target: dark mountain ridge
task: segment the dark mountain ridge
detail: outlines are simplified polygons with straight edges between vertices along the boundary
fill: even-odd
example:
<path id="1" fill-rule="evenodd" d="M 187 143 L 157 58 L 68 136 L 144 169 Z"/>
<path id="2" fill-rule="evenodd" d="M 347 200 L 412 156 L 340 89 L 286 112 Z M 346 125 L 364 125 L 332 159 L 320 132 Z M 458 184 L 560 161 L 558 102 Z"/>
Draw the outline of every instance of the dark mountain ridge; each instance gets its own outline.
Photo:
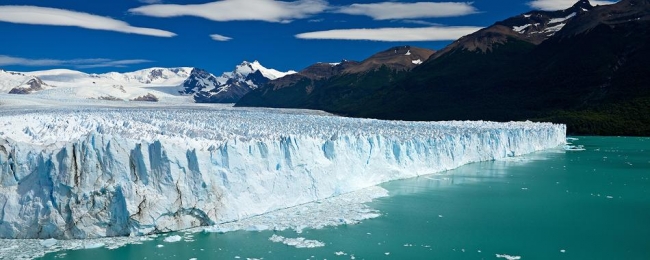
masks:
<path id="1" fill-rule="evenodd" d="M 648 16 L 650 5 L 648 0 L 624 0 L 612 5 L 592 7 L 587 0 L 583 0 L 567 10 L 552 12 L 534 11 L 510 18 L 462 38 L 435 54 L 421 65 L 403 74 L 389 69 L 375 70 L 373 75 L 347 77 L 343 76 L 330 78 L 319 95 L 312 95 L 303 102 L 288 107 L 314 108 L 349 116 L 407 120 L 491 120 L 498 121 L 521 120 L 550 121 L 567 124 L 569 134 L 624 135 L 650 135 L 650 20 Z M 332 86 L 338 86 L 335 91 L 327 91 Z M 269 106 L 270 104 L 258 103 L 253 105 Z M 349 93 L 363 93 L 363 95 L 353 95 Z"/>
<path id="2" fill-rule="evenodd" d="M 407 46 L 397 46 L 378 53 L 360 62 L 344 60 L 340 63 L 318 63 L 310 66 L 296 74 L 290 75 L 271 81 L 264 86 L 252 91 L 237 102 L 235 106 L 256 106 L 322 109 L 326 107 L 345 106 L 345 104 L 361 98 L 372 93 L 378 88 L 396 80 L 398 75 L 404 74 L 419 65 L 430 57 L 435 51 L 422 48 Z M 358 88 L 350 86 L 371 84 L 373 88 Z"/>

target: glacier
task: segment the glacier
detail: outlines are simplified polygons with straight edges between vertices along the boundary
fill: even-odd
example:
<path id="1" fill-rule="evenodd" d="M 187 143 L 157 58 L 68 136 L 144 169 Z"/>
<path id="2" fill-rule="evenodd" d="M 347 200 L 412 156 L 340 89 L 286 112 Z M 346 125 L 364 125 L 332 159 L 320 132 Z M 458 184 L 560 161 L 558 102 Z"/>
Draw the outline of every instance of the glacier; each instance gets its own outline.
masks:
<path id="1" fill-rule="evenodd" d="M 347 118 L 321 113 L 309 113 L 293 110 L 234 108 L 223 106 L 197 106 L 85 107 L 69 106 L 2 109 L 0 104 L 0 238 L 48 238 L 65 239 L 144 235 L 230 222 L 374 186 L 384 182 L 444 171 L 469 163 L 511 157 L 565 145 L 566 127 L 560 124 L 523 122 L 410 122 Z"/>

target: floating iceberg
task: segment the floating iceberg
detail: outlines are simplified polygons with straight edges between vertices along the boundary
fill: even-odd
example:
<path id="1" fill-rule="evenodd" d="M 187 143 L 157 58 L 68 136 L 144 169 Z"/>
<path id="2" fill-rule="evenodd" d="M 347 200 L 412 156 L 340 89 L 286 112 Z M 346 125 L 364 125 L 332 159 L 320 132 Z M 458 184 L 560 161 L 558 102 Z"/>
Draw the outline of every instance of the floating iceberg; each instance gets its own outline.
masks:
<path id="1" fill-rule="evenodd" d="M 95 237 L 141 235 L 230 222 L 370 187 L 383 182 L 449 170 L 465 164 L 520 155 L 565 144 L 565 125 L 525 122 L 498 123 L 488 122 L 410 122 L 357 119 L 318 114 L 305 114 L 291 110 L 214 108 L 202 105 L 172 108 L 151 107 L 129 108 L 91 108 L 5 109 L 0 116 L 0 203 L 3 209 L 0 219 L 0 238 L 91 238 Z"/>
<path id="2" fill-rule="evenodd" d="M 172 243 L 174 242 L 178 242 L 182 240 L 182 237 L 178 235 L 171 235 L 173 236 L 166 237 L 164 240 L 164 242 Z"/>
<path id="3" fill-rule="evenodd" d="M 291 246 L 298 248 L 311 248 L 322 247 L 326 244 L 322 242 L 317 240 L 309 240 L 305 238 L 301 237 L 295 238 L 288 238 L 274 234 L 268 239 L 271 241 L 277 243 L 282 243 L 286 245 Z"/>

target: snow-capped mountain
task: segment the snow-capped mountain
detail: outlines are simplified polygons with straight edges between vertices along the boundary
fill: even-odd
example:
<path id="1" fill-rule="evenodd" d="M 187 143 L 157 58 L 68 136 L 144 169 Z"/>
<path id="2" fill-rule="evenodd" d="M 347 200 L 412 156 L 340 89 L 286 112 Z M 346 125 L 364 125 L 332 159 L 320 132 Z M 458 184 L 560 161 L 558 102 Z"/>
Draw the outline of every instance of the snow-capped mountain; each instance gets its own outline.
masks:
<path id="1" fill-rule="evenodd" d="M 261 75 L 268 79 L 273 80 L 292 74 L 297 72 L 292 70 L 285 72 L 281 72 L 277 70 L 267 68 L 263 66 L 256 60 L 253 63 L 245 61 L 236 67 L 235 71 L 231 73 L 225 73 L 221 77 L 234 78 L 243 78 L 254 72 L 259 71 Z"/>
<path id="2" fill-rule="evenodd" d="M 181 93 L 185 95 L 193 95 L 195 102 L 203 103 L 233 103 L 238 101 L 239 99 L 250 91 L 255 89 L 272 80 L 296 73 L 295 71 L 281 72 L 274 69 L 269 69 L 261 65 L 258 61 L 250 62 L 244 61 L 231 72 L 224 72 L 221 76 L 217 77 L 201 69 L 194 69 L 190 75 L 183 83 Z"/>
<path id="3" fill-rule="evenodd" d="M 33 94 L 57 98 L 70 98 L 97 99 L 119 101 L 159 101 L 179 103 L 201 102 L 222 103 L 233 103 L 249 91 L 269 81 L 295 72 L 282 72 L 262 66 L 258 61 L 253 62 L 244 62 L 236 67 L 234 71 L 224 73 L 218 77 L 202 69 L 189 67 L 165 68 L 152 68 L 124 73 L 111 72 L 102 74 L 90 74 L 79 71 L 64 69 L 58 69 L 28 72 L 13 72 L 0 70 L 0 93 L 21 94 Z"/>

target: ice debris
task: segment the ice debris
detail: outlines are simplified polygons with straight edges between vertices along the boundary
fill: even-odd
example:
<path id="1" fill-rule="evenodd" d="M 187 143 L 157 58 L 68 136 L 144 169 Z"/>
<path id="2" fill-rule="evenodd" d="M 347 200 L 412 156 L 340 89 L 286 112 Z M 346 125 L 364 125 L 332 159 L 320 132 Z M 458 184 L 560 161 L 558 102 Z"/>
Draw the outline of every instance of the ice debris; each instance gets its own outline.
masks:
<path id="1" fill-rule="evenodd" d="M 286 245 L 291 246 L 298 248 L 311 248 L 322 247 L 326 244 L 322 242 L 317 240 L 309 240 L 303 237 L 293 238 L 288 238 L 274 234 L 269 239 L 270 241 L 278 243 L 282 243 Z"/>
<path id="2" fill-rule="evenodd" d="M 514 256 L 506 254 L 496 254 L 496 257 L 499 258 L 505 258 L 507 260 L 520 260 L 521 258 L 521 256 Z"/>
<path id="3" fill-rule="evenodd" d="M 347 225 L 356 224 L 363 220 L 373 218 L 380 216 L 380 212 L 363 204 L 370 202 L 374 199 L 388 196 L 388 191 L 380 187 L 372 187 L 334 197 L 321 200 L 305 204 L 295 207 L 270 212 L 265 214 L 244 219 L 234 222 L 224 223 L 202 229 L 206 232 L 224 233 L 238 230 L 259 231 L 261 226 L 265 230 L 273 230 L 278 231 L 289 230 L 293 230 L 300 234 L 304 228 L 317 229 L 329 226 Z"/>
<path id="4" fill-rule="evenodd" d="M 178 235 L 171 235 L 173 236 L 169 236 L 164 239 L 164 242 L 172 243 L 174 242 L 178 242 L 182 240 L 182 237 Z"/>

